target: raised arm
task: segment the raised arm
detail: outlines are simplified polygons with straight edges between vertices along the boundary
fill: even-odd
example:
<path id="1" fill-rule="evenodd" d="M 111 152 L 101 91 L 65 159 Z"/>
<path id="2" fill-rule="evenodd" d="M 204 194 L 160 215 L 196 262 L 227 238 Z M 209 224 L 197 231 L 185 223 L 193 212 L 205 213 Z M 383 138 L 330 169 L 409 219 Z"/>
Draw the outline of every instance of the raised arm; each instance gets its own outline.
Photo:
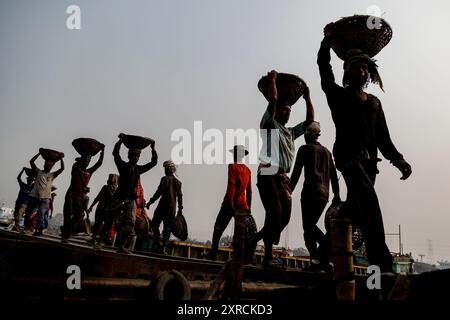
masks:
<path id="1" fill-rule="evenodd" d="M 309 88 L 306 85 L 305 90 L 303 97 L 306 103 L 306 117 L 305 121 L 301 122 L 292 128 L 294 139 L 296 139 L 302 135 L 303 135 L 306 129 L 314 120 L 314 108 L 311 101 Z"/>
<path id="2" fill-rule="evenodd" d="M 25 171 L 25 167 L 24 166 L 17 177 L 18 182 L 21 187 L 24 183 L 25 182 L 23 182 L 21 177 L 24 171 Z"/>
<path id="3" fill-rule="evenodd" d="M 153 168 L 155 166 L 156 166 L 158 160 L 158 156 L 156 151 L 155 148 L 155 141 L 152 141 L 151 146 L 152 157 L 150 162 L 140 167 L 140 172 L 141 174 L 146 172 Z"/>
<path id="4" fill-rule="evenodd" d="M 336 89 L 341 87 L 335 83 L 335 79 L 330 62 L 331 61 L 330 50 L 331 46 L 330 44 L 331 38 L 330 25 L 327 25 L 324 30 L 324 37 L 321 43 L 320 48 L 318 52 L 317 63 L 318 63 L 321 80 L 321 85 L 322 89 L 326 94 L 330 94 Z"/>
<path id="5" fill-rule="evenodd" d="M 262 118 L 260 124 L 260 128 L 266 128 L 266 123 L 269 121 L 273 121 L 275 113 L 276 103 L 278 98 L 278 94 L 276 85 L 277 73 L 274 69 L 267 74 L 269 78 L 269 86 L 267 91 L 265 94 L 265 96 L 269 103 L 267 109 Z"/>
<path id="6" fill-rule="evenodd" d="M 118 137 L 119 137 L 119 139 L 114 146 L 112 154 L 114 158 L 114 162 L 115 162 L 117 167 L 119 167 L 123 162 L 123 161 L 120 155 L 120 149 L 123 142 L 123 135 L 121 132 Z"/>
<path id="7" fill-rule="evenodd" d="M 104 145 L 102 149 L 98 160 L 90 169 L 88 169 L 91 174 L 93 173 L 102 165 L 104 157 Z"/>
<path id="8" fill-rule="evenodd" d="M 64 170 L 64 162 L 63 160 L 64 154 L 61 154 L 60 163 L 60 169 L 58 169 L 58 170 L 54 172 L 54 178 L 55 178 L 61 174 Z"/>
<path id="9" fill-rule="evenodd" d="M 36 154 L 33 158 L 30 159 L 30 165 L 32 169 L 32 170 L 36 172 L 38 169 L 36 165 L 35 164 L 36 159 L 40 156 L 40 153 Z"/>
<path id="10" fill-rule="evenodd" d="M 314 120 L 315 115 L 314 113 L 314 109 L 310 96 L 310 92 L 309 87 L 306 86 L 305 91 L 303 96 L 306 103 L 306 121 L 305 119 L 303 126 L 305 130 Z"/>

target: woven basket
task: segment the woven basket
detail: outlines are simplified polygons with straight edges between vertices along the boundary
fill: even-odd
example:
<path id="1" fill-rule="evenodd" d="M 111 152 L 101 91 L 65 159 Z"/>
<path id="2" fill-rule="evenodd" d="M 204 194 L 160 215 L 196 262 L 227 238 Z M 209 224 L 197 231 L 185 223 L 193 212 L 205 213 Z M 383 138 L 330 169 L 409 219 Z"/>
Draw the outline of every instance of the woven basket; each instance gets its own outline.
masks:
<path id="1" fill-rule="evenodd" d="M 287 103 L 291 106 L 296 103 L 298 99 L 302 96 L 304 92 L 306 87 L 306 83 L 299 77 L 295 75 L 284 73 L 278 73 L 276 83 L 278 95 L 278 101 L 282 101 Z M 259 80 L 258 84 L 258 88 L 263 95 L 267 98 L 267 94 L 270 84 L 270 80 L 268 76 L 264 76 Z"/>
<path id="2" fill-rule="evenodd" d="M 75 149 L 80 155 L 85 156 L 94 156 L 105 146 L 96 140 L 91 138 L 79 138 L 72 141 L 72 144 Z"/>
<path id="3" fill-rule="evenodd" d="M 39 152 L 44 159 L 44 160 L 48 161 L 52 161 L 55 162 L 60 160 L 63 156 L 64 155 L 60 152 L 50 149 L 45 148 L 41 148 L 40 147 Z"/>
<path id="4" fill-rule="evenodd" d="M 147 215 L 145 212 L 142 212 L 139 223 L 136 224 L 137 227 L 136 228 L 139 235 L 144 236 L 149 236 L 153 235 L 152 225 L 152 221 Z"/>
<path id="5" fill-rule="evenodd" d="M 331 47 L 339 58 L 345 61 L 347 50 L 358 48 L 371 57 L 373 57 L 377 54 L 388 44 L 392 37 L 392 29 L 388 23 L 382 18 L 377 18 L 380 22 L 379 28 L 368 29 L 367 24 L 367 20 L 375 18 L 367 15 L 353 15 L 355 16 L 345 17 L 330 25 L 329 28 L 331 39 Z"/>
<path id="6" fill-rule="evenodd" d="M 136 149 L 141 150 L 145 148 L 150 145 L 153 141 L 152 139 L 144 137 L 131 135 L 127 135 L 125 134 L 122 139 L 123 142 L 126 147 L 130 149 Z"/>

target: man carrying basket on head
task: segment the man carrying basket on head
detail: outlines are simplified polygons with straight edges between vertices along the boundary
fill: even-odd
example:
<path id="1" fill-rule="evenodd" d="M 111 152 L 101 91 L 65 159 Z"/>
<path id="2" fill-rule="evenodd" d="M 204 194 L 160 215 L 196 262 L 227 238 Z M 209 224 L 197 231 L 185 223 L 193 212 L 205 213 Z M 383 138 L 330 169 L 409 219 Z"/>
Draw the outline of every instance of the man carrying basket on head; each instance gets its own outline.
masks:
<path id="1" fill-rule="evenodd" d="M 318 53 L 318 63 L 321 79 L 322 88 L 326 95 L 328 103 L 336 129 L 336 140 L 334 145 L 333 152 L 337 169 L 342 172 L 347 186 L 347 201 L 343 204 L 342 212 L 353 220 L 354 224 L 360 226 L 366 243 L 366 247 L 369 263 L 380 267 L 382 272 L 392 272 L 392 258 L 386 244 L 381 210 L 374 187 L 376 175 L 378 171 L 377 166 L 378 159 L 377 154 L 379 149 L 385 158 L 401 171 L 403 181 L 411 175 L 411 167 L 397 150 L 391 140 L 381 103 L 377 97 L 364 91 L 369 81 L 379 84 L 382 89 L 382 82 L 377 70 L 377 66 L 370 56 L 358 49 L 348 50 L 344 64 L 343 87 L 336 84 L 330 61 L 331 24 L 325 27 L 325 35 Z"/>
<path id="2" fill-rule="evenodd" d="M 127 249 L 130 245 L 133 238 L 136 215 L 136 200 L 137 196 L 136 191 L 140 175 L 148 171 L 157 164 L 157 154 L 155 148 L 155 140 L 146 139 L 151 146 L 152 152 L 152 158 L 150 162 L 144 165 L 137 165 L 141 153 L 141 149 L 145 148 L 148 144 L 144 145 L 134 145 L 128 141 L 134 139 L 144 139 L 146 138 L 125 135 L 121 132 L 118 142 L 115 144 L 113 152 L 114 160 L 119 172 L 119 186 L 116 195 L 115 201 L 118 205 L 116 209 L 119 216 L 119 220 L 121 235 L 121 242 L 119 245 L 118 252 L 125 253 L 130 253 Z M 120 155 L 120 148 L 125 139 L 127 139 L 126 144 L 129 148 L 128 156 L 129 162 L 123 161 Z"/>
<path id="3" fill-rule="evenodd" d="M 102 165 L 104 156 L 104 145 L 102 145 L 98 161 L 90 168 L 88 168 L 91 158 L 91 154 L 87 153 L 75 159 L 75 162 L 72 167 L 70 185 L 66 193 L 63 210 L 64 220 L 64 224 L 62 228 L 62 241 L 65 242 L 71 237 L 77 226 L 83 218 L 84 213 L 87 208 L 85 204 L 86 190 L 87 190 L 90 179 L 95 171 Z"/>
<path id="4" fill-rule="evenodd" d="M 29 194 L 29 199 L 25 213 L 25 230 L 30 230 L 32 221 L 31 221 L 33 210 L 37 207 L 38 213 L 35 231 L 33 235 L 38 236 L 42 235 L 44 216 L 49 207 L 49 200 L 51 197 L 52 188 L 54 179 L 62 173 L 64 169 L 63 153 L 58 153 L 52 150 L 52 156 L 48 156 L 46 152 L 49 149 L 43 149 L 41 148 L 38 153 L 30 160 L 30 164 L 33 171 L 36 176 L 34 185 L 32 190 Z M 41 155 L 43 156 L 45 161 L 43 170 L 38 169 L 35 163 L 36 159 Z M 61 166 L 60 169 L 52 173 L 51 170 L 58 158 Z"/>
<path id="5" fill-rule="evenodd" d="M 300 96 L 299 94 L 294 101 L 290 100 L 277 91 L 283 89 L 277 87 L 277 77 L 281 76 L 275 70 L 268 73 L 269 86 L 264 94 L 269 103 L 260 123 L 260 128 L 267 131 L 266 140 L 263 136 L 263 148 L 260 157 L 260 164 L 258 168 L 257 185 L 264 208 L 266 212 L 264 226 L 250 242 L 249 247 L 256 247 L 257 242 L 263 238 L 265 253 L 263 263 L 263 267 L 281 267 L 280 263 L 273 262 L 272 251 L 273 245 L 279 243 L 281 233 L 289 222 L 291 214 L 291 206 L 292 200 L 289 185 L 290 180 L 287 174 L 291 169 L 295 154 L 294 140 L 303 135 L 305 129 L 314 119 L 314 110 L 310 99 L 308 87 L 304 84 L 304 97 L 306 104 L 306 120 L 291 128 L 285 126 L 289 120 L 292 106 Z M 270 144 L 275 142 L 279 142 L 274 147 Z"/>

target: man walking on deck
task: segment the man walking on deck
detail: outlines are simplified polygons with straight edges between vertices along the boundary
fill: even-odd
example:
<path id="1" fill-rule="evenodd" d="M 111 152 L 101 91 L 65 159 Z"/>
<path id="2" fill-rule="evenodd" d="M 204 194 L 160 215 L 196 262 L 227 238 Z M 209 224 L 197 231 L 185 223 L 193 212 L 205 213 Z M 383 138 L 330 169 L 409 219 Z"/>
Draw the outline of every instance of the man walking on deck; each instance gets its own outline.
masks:
<path id="1" fill-rule="evenodd" d="M 134 233 L 136 214 L 136 190 L 140 175 L 148 171 L 157 164 L 157 154 L 155 148 L 155 142 L 151 141 L 152 156 L 151 161 L 144 165 L 138 165 L 139 157 L 140 159 L 141 149 L 135 149 L 129 148 L 128 155 L 129 162 L 123 161 L 120 155 L 120 148 L 123 142 L 124 135 L 119 133 L 119 139 L 115 145 L 113 152 L 114 160 L 119 172 L 119 186 L 114 200 L 117 204 L 116 211 L 119 216 L 119 220 L 121 235 L 121 242 L 119 245 L 118 252 L 125 253 L 130 253 L 127 249 L 131 244 Z"/>
<path id="2" fill-rule="evenodd" d="M 228 180 L 226 193 L 215 222 L 212 240 L 211 251 L 205 257 L 210 260 L 216 260 L 218 249 L 220 239 L 224 231 L 233 217 L 236 210 L 240 210 L 251 211 L 252 192 L 251 179 L 251 171 L 242 161 L 244 156 L 248 155 L 248 152 L 243 145 L 236 145 L 229 151 L 233 153 L 234 162 L 228 165 Z"/>
<path id="3" fill-rule="evenodd" d="M 281 233 L 289 222 L 291 214 L 291 191 L 289 188 L 289 178 L 286 174 L 290 172 L 295 153 L 295 148 L 294 141 L 304 133 L 304 129 L 314 120 L 314 111 L 309 94 L 309 89 L 306 87 L 303 97 L 306 103 L 306 120 L 291 128 L 284 127 L 290 119 L 291 105 L 282 99 L 278 99 L 278 93 L 276 85 L 277 71 L 272 71 L 267 74 L 270 78 L 270 86 L 268 90 L 266 98 L 269 100 L 269 104 L 264 114 L 260 123 L 260 128 L 268 131 L 267 137 L 267 141 L 263 141 L 263 146 L 257 178 L 257 185 L 263 205 L 266 211 L 265 216 L 264 226 L 251 241 L 251 246 L 256 247 L 257 242 L 262 239 L 264 241 L 265 253 L 263 261 L 263 267 L 282 267 L 278 261 L 273 261 L 272 251 L 273 245 L 279 243 Z M 278 135 L 279 145 L 273 147 L 269 147 L 269 143 L 274 139 L 268 139 L 269 135 Z M 270 148 L 275 150 L 272 155 Z"/>
<path id="4" fill-rule="evenodd" d="M 43 170 L 38 169 L 35 163 L 36 159 L 39 157 L 40 153 L 37 153 L 30 161 L 31 168 L 36 176 L 33 188 L 29 195 L 29 199 L 25 213 L 25 229 L 31 229 L 31 220 L 33 209 L 37 208 L 38 210 L 36 226 L 35 231 L 33 235 L 38 236 L 42 235 L 44 216 L 49 207 L 49 200 L 51 196 L 53 180 L 62 173 L 64 169 L 63 155 L 61 152 L 60 161 L 61 166 L 59 170 L 52 172 L 51 171 L 54 165 L 54 162 L 50 160 L 45 160 L 44 166 Z"/>
<path id="5" fill-rule="evenodd" d="M 354 49 L 349 50 L 344 65 L 343 87 L 337 84 L 330 63 L 330 32 L 326 26 L 325 36 L 322 41 L 317 60 L 321 78 L 321 86 L 327 98 L 328 103 L 336 129 L 336 139 L 333 150 L 337 169 L 342 172 L 347 186 L 347 199 L 342 208 L 342 212 L 361 228 L 366 244 L 367 255 L 370 264 L 379 266 L 382 272 L 392 272 L 392 258 L 386 243 L 382 215 L 374 185 L 377 172 L 378 155 L 378 148 L 382 155 L 401 171 L 403 181 L 411 175 L 411 167 L 404 159 L 402 154 L 398 152 L 391 139 L 380 100 L 375 96 L 364 91 L 370 81 L 377 84 L 382 88 L 382 82 L 375 63 L 371 58 L 360 50 Z"/>
<path id="6" fill-rule="evenodd" d="M 87 168 L 91 159 L 91 155 L 86 155 L 76 158 L 72 168 L 70 185 L 66 193 L 63 210 L 64 220 L 64 224 L 62 228 L 62 239 L 64 242 L 68 240 L 74 231 L 75 226 L 80 223 L 83 218 L 84 213 L 87 208 L 85 208 L 85 203 L 86 189 L 88 188 L 88 184 L 94 172 L 102 165 L 104 156 L 104 146 L 103 146 L 97 163 L 90 168 Z"/>
<path id="7" fill-rule="evenodd" d="M 332 156 L 329 150 L 317 141 L 321 131 L 319 122 L 313 122 L 306 128 L 304 136 L 306 144 L 299 148 L 291 178 L 290 188 L 293 192 L 297 184 L 304 167 L 304 182 L 301 197 L 302 222 L 304 233 L 304 239 L 306 247 L 309 251 L 312 270 L 329 270 L 330 250 L 330 243 L 328 238 L 320 229 L 317 225 L 319 219 L 329 199 L 329 186 L 331 181 L 332 189 L 334 194 L 333 203 L 340 201 L 339 186 L 337 175 Z"/>
<path id="8" fill-rule="evenodd" d="M 159 246 L 163 254 L 168 254 L 168 248 L 170 236 L 173 226 L 175 220 L 176 206 L 178 203 L 178 209 L 177 214 L 182 214 L 183 206 L 182 184 L 180 180 L 175 177 L 176 167 L 173 161 L 169 160 L 163 163 L 165 174 L 165 176 L 161 178 L 158 188 L 147 204 L 147 208 L 156 201 L 161 198 L 155 211 L 152 221 L 154 234 L 155 234 L 156 245 Z M 164 223 L 162 240 L 159 228 L 162 221 Z"/>

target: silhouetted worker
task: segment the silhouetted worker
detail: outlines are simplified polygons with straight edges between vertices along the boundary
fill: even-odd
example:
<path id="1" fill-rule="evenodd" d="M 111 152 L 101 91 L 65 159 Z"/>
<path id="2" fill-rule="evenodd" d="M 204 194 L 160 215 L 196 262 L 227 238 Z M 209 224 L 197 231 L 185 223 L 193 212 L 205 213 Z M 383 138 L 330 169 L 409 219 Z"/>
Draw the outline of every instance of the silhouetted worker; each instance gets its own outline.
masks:
<path id="1" fill-rule="evenodd" d="M 243 145 L 236 145 L 229 151 L 233 153 L 234 162 L 228 165 L 228 176 L 227 189 L 219 212 L 215 222 L 212 240 L 211 250 L 206 257 L 208 260 L 216 260 L 217 256 L 220 238 L 233 217 L 236 210 L 250 211 L 252 198 L 251 173 L 250 169 L 242 162 L 244 156 L 248 155 L 248 152 Z"/>
<path id="2" fill-rule="evenodd" d="M 280 261 L 273 261 L 272 252 L 273 245 L 279 243 L 281 233 L 289 222 L 291 214 L 291 204 L 292 200 L 289 185 L 290 180 L 287 175 L 290 171 L 295 155 L 295 148 L 294 141 L 304 133 L 304 129 L 314 120 L 314 111 L 309 94 L 309 90 L 306 86 L 304 97 L 306 104 L 306 120 L 291 128 L 284 127 L 290 119 L 291 107 L 286 101 L 279 100 L 276 84 L 277 74 L 276 70 L 267 73 L 271 80 L 271 85 L 265 97 L 269 99 L 269 104 L 264 114 L 260 123 L 260 129 L 269 130 L 267 137 L 271 135 L 278 135 L 279 143 L 278 148 L 274 147 L 269 147 L 276 150 L 273 154 L 263 146 L 263 151 L 260 157 L 260 164 L 258 168 L 257 185 L 263 205 L 266 211 L 265 216 L 264 226 L 256 235 L 251 242 L 250 245 L 254 247 L 259 240 L 263 239 L 265 248 L 265 255 L 263 261 L 263 267 L 281 267 Z M 268 146 L 273 139 L 266 139 L 269 141 L 262 141 Z"/>
<path id="3" fill-rule="evenodd" d="M 96 170 L 102 165 L 104 157 L 104 147 L 103 145 L 98 161 L 91 168 L 87 168 L 91 160 L 91 155 L 84 155 L 75 159 L 75 162 L 72 167 L 70 185 L 66 193 L 63 210 L 64 218 L 64 224 L 62 230 L 62 240 L 67 241 L 71 236 L 74 231 L 75 226 L 77 226 L 83 218 L 84 213 L 87 208 L 85 208 L 85 202 L 86 190 L 91 177 Z"/>
<path id="4" fill-rule="evenodd" d="M 317 225 L 317 223 L 324 210 L 329 198 L 329 186 L 331 181 L 332 189 L 334 194 L 333 203 L 340 201 L 339 186 L 337 175 L 331 152 L 317 141 L 321 131 L 319 122 L 313 122 L 306 128 L 304 136 L 306 144 L 301 146 L 298 151 L 293 171 L 291 177 L 290 187 L 293 192 L 298 182 L 303 168 L 304 168 L 304 182 L 301 194 L 302 223 L 304 232 L 304 239 L 306 247 L 309 251 L 312 271 L 322 269 L 329 272 L 329 263 L 331 251 L 329 239 L 320 229 Z"/>
<path id="5" fill-rule="evenodd" d="M 63 172 L 64 168 L 63 154 L 61 152 L 60 162 L 61 166 L 60 169 L 54 172 L 50 172 L 54 165 L 54 162 L 50 160 L 45 160 L 44 166 L 43 170 L 38 169 L 35 163 L 36 159 L 39 157 L 40 153 L 38 153 L 29 161 L 32 169 L 36 175 L 35 182 L 32 190 L 29 195 L 29 199 L 25 215 L 25 229 L 31 229 L 31 220 L 33 209 L 37 208 L 37 218 L 35 231 L 33 235 L 40 236 L 42 232 L 44 216 L 49 207 L 49 200 L 51 196 L 53 180 Z"/>
<path id="6" fill-rule="evenodd" d="M 152 221 L 157 246 L 163 247 L 162 250 L 163 254 L 168 254 L 168 248 L 170 236 L 175 219 L 176 207 L 178 203 L 178 209 L 177 214 L 182 214 L 183 206 L 182 183 L 175 177 L 176 165 L 170 160 L 163 162 L 165 174 L 161 179 L 160 183 L 156 191 L 147 204 L 147 208 L 156 201 L 161 198 L 156 209 L 155 210 Z M 161 241 L 161 235 L 159 229 L 161 222 L 164 222 L 163 231 L 163 236 Z"/>
<path id="7" fill-rule="evenodd" d="M 106 185 L 104 185 L 88 209 L 88 213 L 91 212 L 93 207 L 98 203 L 95 213 L 95 222 L 92 228 L 92 242 L 94 246 L 101 246 L 108 236 L 108 233 L 112 226 L 114 221 L 114 215 L 111 210 L 110 206 L 113 200 L 114 195 L 118 187 L 119 180 L 119 176 L 116 174 L 109 174 L 108 180 Z M 97 241 L 97 236 L 100 236 L 98 243 Z"/>
<path id="8" fill-rule="evenodd" d="M 344 65 L 343 87 L 336 84 L 330 61 L 330 36 L 326 26 L 325 35 L 318 53 L 318 62 L 322 88 L 326 95 L 328 103 L 336 129 L 336 139 L 333 152 L 337 169 L 342 172 L 347 186 L 347 200 L 343 207 L 343 212 L 353 219 L 353 223 L 360 226 L 365 240 L 369 264 L 378 265 L 383 272 L 392 272 L 392 258 L 385 242 L 385 236 L 382 215 L 374 186 L 376 174 L 379 172 L 377 168 L 377 154 L 379 149 L 384 157 L 402 172 L 402 180 L 407 179 L 411 173 L 411 167 L 397 150 L 391 140 L 384 113 L 380 101 L 376 96 L 364 92 L 369 80 L 382 86 L 382 82 L 375 63 L 371 58 L 360 50 L 356 49 L 349 50 Z"/>
<path id="9" fill-rule="evenodd" d="M 49 219 L 52 219 L 54 208 L 54 204 L 55 198 L 57 195 L 57 193 L 52 191 L 50 200 L 49 205 L 49 212 L 48 210 L 49 214 Z M 54 187 L 53 190 L 56 190 L 56 187 Z"/>
<path id="10" fill-rule="evenodd" d="M 121 232 L 121 242 L 119 245 L 118 252 L 125 253 L 130 253 L 126 248 L 130 246 L 134 233 L 134 228 L 136 216 L 136 189 L 140 175 L 148 171 L 157 164 L 157 154 L 155 150 L 155 142 L 151 141 L 152 157 L 151 162 L 141 166 L 137 164 L 142 150 L 129 148 L 128 155 L 129 162 L 124 162 L 120 155 L 120 148 L 123 142 L 124 135 L 120 133 L 118 142 L 115 144 L 113 152 L 114 160 L 119 172 L 119 186 L 114 200 L 120 204 L 116 209 L 118 215 Z"/>
<path id="11" fill-rule="evenodd" d="M 14 214 L 14 225 L 12 230 L 18 231 L 20 230 L 19 225 L 21 218 L 24 216 L 28 201 L 29 201 L 29 195 L 33 187 L 35 179 L 32 174 L 28 175 L 27 174 L 26 183 L 23 182 L 21 177 L 26 168 L 24 167 L 20 172 L 17 178 L 19 184 L 20 190 L 18 196 L 16 200 Z"/>

